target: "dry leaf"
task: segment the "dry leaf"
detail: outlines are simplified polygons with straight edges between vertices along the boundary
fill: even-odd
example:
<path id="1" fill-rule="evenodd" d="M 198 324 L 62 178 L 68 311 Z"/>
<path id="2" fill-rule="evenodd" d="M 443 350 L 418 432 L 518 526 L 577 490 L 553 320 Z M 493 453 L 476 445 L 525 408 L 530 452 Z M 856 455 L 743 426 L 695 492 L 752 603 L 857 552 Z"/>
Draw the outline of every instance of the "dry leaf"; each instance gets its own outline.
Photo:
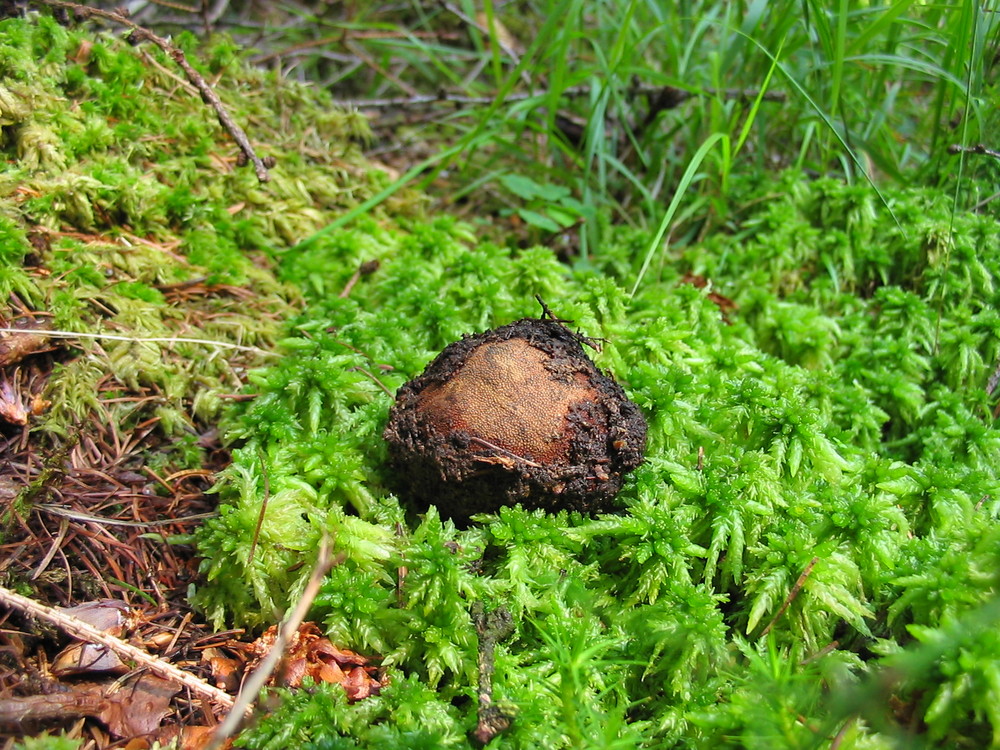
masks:
<path id="1" fill-rule="evenodd" d="M 98 672 L 111 672 L 119 674 L 127 673 L 130 669 L 118 656 L 115 652 L 100 644 L 79 642 L 72 644 L 59 653 L 54 659 L 50 669 L 53 675 L 60 677 Z"/>
<path id="2" fill-rule="evenodd" d="M 318 682 L 325 682 L 343 685 L 350 700 L 355 701 L 378 693 L 385 681 L 378 668 L 370 665 L 368 658 L 349 650 L 336 647 L 329 639 L 323 636 L 315 623 L 308 622 L 302 624 L 287 646 L 283 668 L 273 683 L 292 688 L 300 687 L 305 677 L 309 677 Z M 255 657 L 247 666 L 248 671 L 254 669 L 272 648 L 277 636 L 277 628 L 273 626 L 251 645 L 250 651 Z"/>
<path id="3" fill-rule="evenodd" d="M 129 667 L 123 662 L 114 651 L 102 645 L 88 642 L 74 642 L 61 651 L 55 658 L 51 667 L 52 674 L 59 677 L 97 672 L 111 672 L 123 674 L 129 671 Z M 120 600 L 103 599 L 84 603 L 73 607 L 58 609 L 102 631 L 116 636 L 121 635 L 124 630 L 134 626 L 135 617 L 128 605 Z"/>
<path id="4" fill-rule="evenodd" d="M 62 720 L 83 716 L 95 717 L 106 725 L 110 733 L 123 739 L 152 733 L 158 728 L 169 707 L 170 699 L 180 690 L 176 684 L 151 675 L 145 675 L 137 680 L 120 685 L 118 681 L 110 683 L 75 683 L 64 692 L 0 700 L 0 723 L 14 727 L 45 720 Z"/>
<path id="5" fill-rule="evenodd" d="M 23 332 L 11 333 L 0 333 L 0 366 L 5 366 L 16 363 L 28 356 L 37 353 L 51 350 L 49 343 L 49 337 L 44 324 L 28 321 L 20 320 L 15 322 L 14 327 L 23 328 Z M 4 327 L 9 327 L 7 323 L 3 323 Z"/>
<path id="6" fill-rule="evenodd" d="M 150 734 L 158 729 L 169 708 L 170 700 L 180 689 L 176 683 L 150 675 L 143 675 L 137 682 L 120 685 L 114 682 L 105 695 L 109 702 L 98 718 L 105 723 L 112 734 L 121 737 L 132 737 Z"/>
<path id="7" fill-rule="evenodd" d="M 235 693 L 239 686 L 241 673 L 241 662 L 237 659 L 225 656 L 221 649 L 214 647 L 209 647 L 202 652 L 201 661 L 209 666 L 211 673 L 211 682 L 221 689 Z"/>

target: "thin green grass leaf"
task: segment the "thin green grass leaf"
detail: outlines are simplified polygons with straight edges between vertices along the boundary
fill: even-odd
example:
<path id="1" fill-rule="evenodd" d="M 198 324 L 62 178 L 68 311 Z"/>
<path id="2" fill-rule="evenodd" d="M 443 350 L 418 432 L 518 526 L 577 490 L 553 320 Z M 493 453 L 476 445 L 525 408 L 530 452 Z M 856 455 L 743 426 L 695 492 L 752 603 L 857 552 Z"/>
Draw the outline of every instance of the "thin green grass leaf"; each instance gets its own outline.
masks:
<path id="1" fill-rule="evenodd" d="M 642 265 L 629 295 L 634 297 L 663 238 L 672 221 L 675 214 L 689 187 L 694 180 L 701 163 L 716 144 L 721 141 L 728 143 L 728 136 L 721 133 L 714 133 L 700 146 L 693 156 L 679 182 L 672 199 L 660 223 L 656 234 L 648 247 Z"/>

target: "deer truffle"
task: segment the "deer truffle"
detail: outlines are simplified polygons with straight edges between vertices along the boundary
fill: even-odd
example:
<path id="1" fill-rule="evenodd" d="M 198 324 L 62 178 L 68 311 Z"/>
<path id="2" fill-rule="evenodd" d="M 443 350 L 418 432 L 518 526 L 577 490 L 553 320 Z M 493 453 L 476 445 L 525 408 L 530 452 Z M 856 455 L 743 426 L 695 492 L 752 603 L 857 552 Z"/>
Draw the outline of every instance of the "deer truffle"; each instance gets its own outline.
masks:
<path id="1" fill-rule="evenodd" d="M 575 510 L 588 513 L 610 509 L 626 474 L 642 462 L 647 428 L 639 409 L 627 398 L 622 388 L 593 364 L 582 347 L 583 338 L 553 318 L 524 319 L 481 334 L 469 336 L 446 347 L 420 375 L 399 388 L 384 434 L 400 493 L 424 505 L 435 504 L 443 515 L 462 521 L 477 513 L 496 511 L 500 506 L 519 503 L 528 509 Z"/>

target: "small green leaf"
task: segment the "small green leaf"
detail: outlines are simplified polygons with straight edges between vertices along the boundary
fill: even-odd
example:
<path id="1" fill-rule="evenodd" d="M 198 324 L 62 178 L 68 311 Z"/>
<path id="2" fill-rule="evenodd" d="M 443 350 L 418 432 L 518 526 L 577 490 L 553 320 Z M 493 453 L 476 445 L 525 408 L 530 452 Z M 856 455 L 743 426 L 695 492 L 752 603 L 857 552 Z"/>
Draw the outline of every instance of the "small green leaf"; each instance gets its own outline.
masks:
<path id="1" fill-rule="evenodd" d="M 517 211 L 518 215 L 528 224 L 550 232 L 559 232 L 561 229 L 560 225 L 547 216 L 532 210 L 522 208 Z"/>
<path id="2" fill-rule="evenodd" d="M 520 175 L 510 174 L 505 174 L 498 179 L 504 187 L 508 190 L 524 200 L 529 202 L 534 200 L 541 196 L 542 192 L 542 188 L 534 180 Z"/>
<path id="3" fill-rule="evenodd" d="M 553 203 L 562 202 L 568 198 L 571 194 L 570 189 L 564 186 L 547 183 L 536 185 L 538 193 L 538 197 L 548 202 Z"/>
<path id="4" fill-rule="evenodd" d="M 578 214 L 564 210 L 556 206 L 547 206 L 547 215 L 562 225 L 563 228 L 567 228 L 577 223 L 582 217 Z"/>

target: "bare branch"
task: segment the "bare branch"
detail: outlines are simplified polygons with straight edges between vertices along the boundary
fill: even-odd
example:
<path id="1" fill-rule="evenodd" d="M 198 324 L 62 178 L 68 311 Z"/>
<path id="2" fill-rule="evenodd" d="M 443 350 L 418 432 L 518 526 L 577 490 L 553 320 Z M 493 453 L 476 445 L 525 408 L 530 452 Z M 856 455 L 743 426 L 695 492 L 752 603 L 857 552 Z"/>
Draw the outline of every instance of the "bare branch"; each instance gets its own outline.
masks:
<path id="1" fill-rule="evenodd" d="M 0 587 L 0 603 L 20 612 L 43 620 L 54 625 L 75 638 L 104 646 L 126 661 L 131 661 L 164 679 L 174 681 L 188 688 L 194 693 L 209 700 L 222 709 L 232 711 L 235 702 L 232 696 L 174 665 L 148 653 L 117 637 L 104 632 L 68 613 L 43 605 L 4 587 Z"/>
<path id="2" fill-rule="evenodd" d="M 436 104 L 475 105 L 489 105 L 496 98 L 492 96 L 468 96 L 450 93 L 443 90 L 434 94 L 383 98 L 347 100 L 339 100 L 338 105 L 359 109 L 383 109 L 428 106 Z M 694 92 L 667 86 L 643 84 L 628 89 L 630 94 L 644 96 L 659 96 L 668 91 L 671 106 L 660 106 L 660 110 L 672 108 L 689 99 L 700 95 L 711 96 L 720 96 L 725 99 L 755 99 L 758 92 L 751 89 L 731 89 L 719 90 L 708 88 Z M 523 101 L 528 99 L 546 97 L 549 93 L 546 89 L 509 93 L 505 98 L 506 102 Z M 567 88 L 561 92 L 562 96 L 573 98 L 589 96 L 592 90 L 591 86 L 577 86 Z M 788 99 L 784 92 L 766 91 L 763 96 L 764 101 L 783 102 Z"/>
<path id="3" fill-rule="evenodd" d="M 285 648 L 296 632 L 310 609 L 325 576 L 335 561 L 331 558 L 330 540 L 324 535 L 320 548 L 317 560 L 306 586 L 294 609 L 287 616 L 269 652 L 260 665 L 246 680 L 232 709 L 227 717 L 218 728 L 206 750 L 214 750 L 239 729 L 240 725 L 284 655 Z"/>
<path id="4" fill-rule="evenodd" d="M 240 149 L 243 159 L 252 163 L 259 181 L 263 183 L 271 179 L 267 169 L 274 164 L 272 156 L 264 159 L 258 156 L 243 129 L 232 119 L 221 100 L 204 78 L 191 65 L 182 51 L 168 40 L 133 22 L 120 12 L 103 10 L 89 6 L 62 0 L 33 0 L 33 2 L 47 6 L 72 11 L 78 19 L 101 18 L 126 27 L 131 30 L 127 40 L 135 44 L 145 41 L 150 41 L 164 51 L 184 72 L 188 79 L 198 90 L 202 100 L 214 110 L 221 125 L 235 140 Z"/>
<path id="5" fill-rule="evenodd" d="M 953 155 L 961 153 L 970 153 L 990 156 L 994 158 L 1000 159 L 1000 151 L 988 148 L 983 144 L 978 144 L 971 146 L 965 146 L 958 144 L 952 144 L 947 149 L 948 153 Z"/>

